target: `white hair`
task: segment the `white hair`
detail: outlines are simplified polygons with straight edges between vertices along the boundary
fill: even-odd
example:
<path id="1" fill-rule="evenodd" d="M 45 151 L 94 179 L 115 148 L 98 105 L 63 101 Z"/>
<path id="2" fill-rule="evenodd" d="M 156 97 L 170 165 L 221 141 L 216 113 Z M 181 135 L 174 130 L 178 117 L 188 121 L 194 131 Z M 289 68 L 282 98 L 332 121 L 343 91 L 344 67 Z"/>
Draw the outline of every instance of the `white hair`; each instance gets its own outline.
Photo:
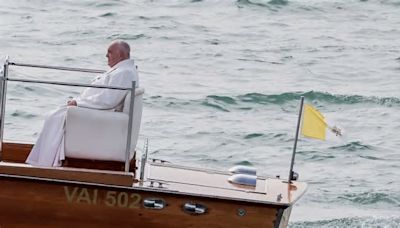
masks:
<path id="1" fill-rule="evenodd" d="M 117 49 L 119 50 L 122 56 L 129 59 L 130 57 L 130 47 L 128 43 L 124 41 L 120 40 L 115 40 L 117 41 L 113 41 L 111 45 L 116 45 Z"/>

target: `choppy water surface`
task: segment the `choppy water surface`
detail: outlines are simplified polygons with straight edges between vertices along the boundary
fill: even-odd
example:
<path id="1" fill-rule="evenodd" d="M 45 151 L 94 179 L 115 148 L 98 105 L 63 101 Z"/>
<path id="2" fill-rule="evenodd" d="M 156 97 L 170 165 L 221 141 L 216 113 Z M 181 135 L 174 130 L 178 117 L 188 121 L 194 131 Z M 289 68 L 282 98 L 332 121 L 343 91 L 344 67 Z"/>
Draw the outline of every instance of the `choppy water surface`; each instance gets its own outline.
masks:
<path id="1" fill-rule="evenodd" d="M 236 164 L 254 165 L 265 175 L 287 176 L 293 142 L 299 98 L 303 94 L 307 101 L 322 111 L 330 121 L 344 129 L 344 137 L 321 142 L 302 138 L 299 142 L 295 168 L 302 180 L 309 183 L 309 190 L 294 208 L 291 219 L 291 227 L 398 227 L 400 222 L 400 42 L 400 3 L 395 0 L 295 0 L 291 1 L 279 0 L 213 0 L 96 1 L 92 0 L 72 1 L 27 0 L 15 1 L 0 0 L 0 56 L 8 54 L 12 61 L 105 69 L 106 63 L 105 54 L 108 43 L 114 39 L 124 39 L 132 45 L 134 58 L 139 66 L 141 85 L 146 88 L 145 106 L 140 145 L 149 137 L 151 156 L 177 163 L 219 169 L 226 169 Z M 33 141 L 40 129 L 45 113 L 78 93 L 79 89 L 71 89 L 59 86 L 45 87 L 41 85 L 10 83 L 7 104 L 6 139 Z M 15 68 L 10 71 L 12 77 L 18 77 L 66 81 L 88 82 L 93 75 Z"/>

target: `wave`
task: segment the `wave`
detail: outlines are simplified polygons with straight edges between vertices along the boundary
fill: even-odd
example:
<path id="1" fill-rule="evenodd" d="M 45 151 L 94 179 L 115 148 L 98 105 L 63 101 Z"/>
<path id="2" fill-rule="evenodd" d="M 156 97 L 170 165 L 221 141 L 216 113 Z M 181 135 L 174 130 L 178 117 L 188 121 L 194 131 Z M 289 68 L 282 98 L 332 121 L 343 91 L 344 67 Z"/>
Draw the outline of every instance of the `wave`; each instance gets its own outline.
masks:
<path id="1" fill-rule="evenodd" d="M 400 207 L 400 197 L 392 194 L 390 195 L 386 193 L 380 192 L 364 192 L 360 193 L 350 193 L 339 196 L 338 197 L 339 200 L 349 201 L 358 205 L 370 205 L 374 204 L 383 203 L 393 205 L 399 207 Z"/>
<path id="2" fill-rule="evenodd" d="M 112 17 L 118 15 L 116 13 L 108 12 L 106 13 L 102 13 L 104 14 L 99 15 L 99 17 Z"/>
<path id="3" fill-rule="evenodd" d="M 261 137 L 266 136 L 264 134 L 260 133 L 249 133 L 251 134 L 246 134 L 248 135 L 244 136 L 244 139 L 249 139 Z"/>
<path id="4" fill-rule="evenodd" d="M 400 199 L 394 195 L 390 195 L 386 193 L 380 192 L 364 192 L 362 193 L 352 193 L 346 194 L 339 196 L 338 197 L 339 200 L 349 201 L 358 205 L 370 205 L 374 204 L 383 203 L 393 205 L 399 207 L 400 207 Z"/>
<path id="5" fill-rule="evenodd" d="M 142 34 L 135 34 L 137 35 L 131 34 L 113 34 L 107 37 L 107 39 L 112 40 L 118 39 L 125 40 L 133 40 L 144 39 L 148 39 L 149 37 L 144 34 L 140 33 Z"/>
<path id="6" fill-rule="evenodd" d="M 298 101 L 301 96 L 304 96 L 307 101 L 316 102 L 328 103 L 335 104 L 354 104 L 365 103 L 391 106 L 396 105 L 400 105 L 400 99 L 393 97 L 386 97 L 382 98 L 374 96 L 348 95 L 337 95 L 325 92 L 311 91 L 306 92 L 289 92 L 280 94 L 272 95 L 268 95 L 257 93 L 251 93 L 240 96 L 239 95 L 239 99 L 245 102 L 250 102 L 264 104 L 269 104 L 267 103 L 276 104 L 283 104 L 289 102 Z"/>
<path id="7" fill-rule="evenodd" d="M 14 110 L 11 114 L 12 117 L 21 117 L 27 119 L 31 119 L 37 117 L 37 115 L 35 114 L 30 113 L 25 111 L 19 110 Z"/>
<path id="8" fill-rule="evenodd" d="M 87 6 L 91 7 L 102 8 L 108 8 L 117 6 L 121 6 L 125 4 L 126 4 L 126 2 L 120 1 L 104 2 L 100 2 L 95 1 L 87 3 Z"/>
<path id="9" fill-rule="evenodd" d="M 205 101 L 201 103 L 205 106 L 206 106 L 216 109 L 220 111 L 227 112 L 229 112 L 229 110 L 220 105 L 211 103 L 207 101 Z"/>
<path id="10" fill-rule="evenodd" d="M 260 93 L 248 93 L 244 95 L 240 95 L 236 97 L 222 97 L 215 95 L 206 96 L 207 98 L 214 99 L 223 102 L 227 104 L 235 104 L 240 102 L 244 102 L 258 104 L 276 104 L 280 105 L 293 102 L 298 102 L 301 96 L 304 96 L 306 101 L 314 103 L 341 104 L 373 104 L 387 106 L 400 106 L 400 99 L 395 97 L 383 97 L 354 95 L 347 95 L 333 94 L 325 92 L 311 91 L 306 92 L 290 92 L 278 94 L 273 94 L 269 95 Z"/>
<path id="11" fill-rule="evenodd" d="M 287 0 L 239 0 L 236 2 L 240 5 L 252 5 L 265 7 L 274 6 L 284 6 L 289 4 L 289 1 Z"/>
<path id="12" fill-rule="evenodd" d="M 331 147 L 329 149 L 337 150 L 342 151 L 348 151 L 352 152 L 353 151 L 368 150 L 372 150 L 373 148 L 372 146 L 363 144 L 361 142 L 357 141 L 353 142 L 351 142 L 344 145 Z"/>
<path id="13" fill-rule="evenodd" d="M 221 111 L 228 112 L 229 112 L 228 108 L 224 106 L 229 105 L 235 105 L 237 104 L 234 98 L 227 96 L 220 96 L 214 95 L 210 95 L 206 97 L 206 98 L 202 103 L 202 105 L 212 107 Z"/>
<path id="14" fill-rule="evenodd" d="M 380 3 L 384 5 L 400 6 L 400 2 L 397 0 L 381 0 Z M 367 0 L 363 0 L 365 1 Z"/>
<path id="15" fill-rule="evenodd" d="M 348 218 L 344 218 L 324 220 L 314 221 L 307 221 L 291 223 L 289 225 L 290 228 L 317 228 L 324 227 L 328 228 L 332 227 L 366 227 L 364 228 L 373 227 L 385 227 L 389 228 L 393 227 L 398 227 L 398 224 L 400 224 L 400 217 L 377 218 L 371 217 L 350 217 Z"/>
<path id="16" fill-rule="evenodd" d="M 250 166 L 254 166 L 254 164 L 249 161 L 245 160 L 243 161 L 235 162 L 234 165 L 239 165 Z"/>
<path id="17" fill-rule="evenodd" d="M 150 96 L 150 103 L 154 102 L 158 103 L 160 102 L 166 106 L 172 106 L 176 107 L 190 105 L 198 105 L 210 107 L 225 112 L 229 112 L 233 109 L 250 110 L 256 105 L 297 105 L 298 102 L 301 96 L 304 96 L 306 101 L 312 103 L 316 103 L 322 105 L 345 105 L 366 104 L 390 107 L 400 107 L 400 98 L 392 97 L 360 96 L 362 95 L 347 95 L 333 94 L 325 92 L 311 91 L 306 92 L 289 92 L 278 94 L 246 93 L 248 94 L 234 96 L 218 95 L 209 95 L 202 99 L 196 100 L 182 100 L 172 97 Z M 358 145 L 349 145 L 353 147 Z"/>
<path id="18" fill-rule="evenodd" d="M 346 9 L 346 3 L 349 1 L 327 1 L 317 2 L 317 4 L 311 4 L 306 1 L 302 1 L 276 0 L 237 0 L 236 4 L 239 8 L 250 7 L 259 7 L 266 8 L 272 11 L 277 11 L 285 7 L 290 5 L 292 10 L 299 10 L 319 12 L 325 12 L 332 9 L 340 9 L 338 10 Z M 360 4 L 379 4 L 385 6 L 400 7 L 400 2 L 397 0 L 383 0 L 377 1 L 359 0 Z"/>
<path id="19" fill-rule="evenodd" d="M 326 155 L 316 154 L 311 156 L 310 157 L 305 159 L 305 160 L 314 161 L 322 161 L 330 159 L 334 159 L 336 157 L 332 155 Z"/>

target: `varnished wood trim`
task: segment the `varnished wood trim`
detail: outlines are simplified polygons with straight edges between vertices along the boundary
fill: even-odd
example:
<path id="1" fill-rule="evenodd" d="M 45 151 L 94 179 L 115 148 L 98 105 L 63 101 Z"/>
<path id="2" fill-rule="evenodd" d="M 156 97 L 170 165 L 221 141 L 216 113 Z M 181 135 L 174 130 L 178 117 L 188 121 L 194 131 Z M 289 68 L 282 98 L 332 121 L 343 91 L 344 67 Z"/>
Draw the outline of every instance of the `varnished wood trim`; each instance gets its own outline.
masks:
<path id="1" fill-rule="evenodd" d="M 91 160 L 83 159 L 67 158 L 63 164 L 64 167 L 70 167 L 91 169 L 108 170 L 120 171 L 124 171 L 124 162 L 108 161 Z M 11 142 L 4 142 L 2 145 L 2 161 L 6 162 L 25 163 L 26 160 L 34 144 L 19 143 Z M 136 162 L 133 158 L 130 163 L 130 171 L 135 173 L 136 167 Z"/>
<path id="2" fill-rule="evenodd" d="M 26 160 L 33 146 L 33 144 L 20 143 L 8 142 L 3 142 L 2 147 L 2 161 L 10 162 L 25 163 Z"/>
<path id="3" fill-rule="evenodd" d="M 129 173 L 106 171 L 100 171 L 80 169 L 59 167 L 57 168 L 52 168 L 34 167 L 27 165 L 23 165 L 10 163 L 6 163 L 2 162 L 0 165 L 0 173 L 5 174 L 23 176 L 44 178 L 73 181 L 93 183 L 114 185 L 125 186 L 132 186 L 135 181 L 133 173 Z"/>
<path id="4" fill-rule="evenodd" d="M 67 157 L 63 163 L 62 167 L 68 167 L 85 168 L 90 169 L 109 170 L 120 171 L 124 171 L 125 166 L 124 162 L 111 161 L 107 161 L 91 160 L 83 159 L 69 158 Z M 133 158 L 130 162 L 130 170 L 131 172 L 135 172 L 136 168 L 136 162 Z"/>

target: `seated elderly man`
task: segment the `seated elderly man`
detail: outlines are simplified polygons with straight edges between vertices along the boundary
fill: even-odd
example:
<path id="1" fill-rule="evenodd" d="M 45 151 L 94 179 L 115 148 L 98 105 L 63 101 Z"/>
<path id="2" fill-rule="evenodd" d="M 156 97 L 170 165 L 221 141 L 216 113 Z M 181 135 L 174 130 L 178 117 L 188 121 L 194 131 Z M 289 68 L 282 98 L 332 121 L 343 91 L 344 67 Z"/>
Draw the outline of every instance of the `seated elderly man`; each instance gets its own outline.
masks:
<path id="1" fill-rule="evenodd" d="M 121 105 L 128 91 L 119 90 L 92 88 L 87 88 L 75 99 L 68 101 L 66 105 L 50 113 L 46 119 L 42 130 L 25 163 L 40 166 L 60 166 L 65 157 L 64 150 L 64 127 L 65 123 L 67 106 L 77 106 L 97 109 L 110 110 L 115 109 Z M 99 85 L 121 87 L 130 87 L 133 80 L 136 81 L 136 86 L 138 86 L 138 74 L 134 62 L 130 57 L 130 47 L 125 41 L 115 41 L 110 44 L 107 52 L 108 64 L 111 68 L 105 73 L 95 78 L 92 83 L 94 85 Z"/>

